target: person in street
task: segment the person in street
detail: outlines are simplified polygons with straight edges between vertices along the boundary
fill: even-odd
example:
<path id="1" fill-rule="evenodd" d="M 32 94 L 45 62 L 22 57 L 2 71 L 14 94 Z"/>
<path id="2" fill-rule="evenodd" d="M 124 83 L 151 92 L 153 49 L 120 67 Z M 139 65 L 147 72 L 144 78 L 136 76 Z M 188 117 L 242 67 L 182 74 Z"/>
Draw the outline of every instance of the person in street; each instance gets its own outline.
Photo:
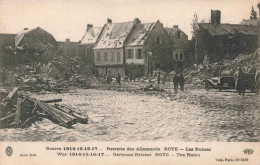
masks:
<path id="1" fill-rule="evenodd" d="M 110 84 L 111 82 L 112 77 L 110 75 L 110 70 L 108 70 L 107 75 L 107 84 Z"/>
<path id="2" fill-rule="evenodd" d="M 236 89 L 238 90 L 240 96 L 242 93 L 243 97 L 245 95 L 246 85 L 246 79 L 245 74 L 242 70 L 240 66 L 237 77 L 237 85 Z"/>
<path id="3" fill-rule="evenodd" d="M 117 82 L 120 86 L 121 84 L 121 76 L 118 72 L 117 78 Z"/>
<path id="4" fill-rule="evenodd" d="M 133 78 L 131 73 L 129 76 L 130 83 L 131 81 L 132 83 L 132 78 Z"/>
<path id="5" fill-rule="evenodd" d="M 177 93 L 178 91 L 178 83 L 179 79 L 178 81 L 178 75 L 176 74 L 173 78 L 174 91 Z"/>
<path id="6" fill-rule="evenodd" d="M 158 87 L 159 89 L 160 81 L 160 71 L 159 69 L 157 76 Z"/>
<path id="7" fill-rule="evenodd" d="M 182 92 L 183 90 L 184 92 L 184 77 L 182 73 L 179 78 L 179 84 Z"/>

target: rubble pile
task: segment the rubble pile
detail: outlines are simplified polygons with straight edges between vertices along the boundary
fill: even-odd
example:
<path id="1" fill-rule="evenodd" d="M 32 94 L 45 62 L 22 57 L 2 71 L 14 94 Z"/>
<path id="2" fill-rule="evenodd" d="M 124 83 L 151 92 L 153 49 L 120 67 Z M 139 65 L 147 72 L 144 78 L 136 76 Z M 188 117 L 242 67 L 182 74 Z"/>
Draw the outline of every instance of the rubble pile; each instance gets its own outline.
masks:
<path id="1" fill-rule="evenodd" d="M 62 101 L 62 99 L 46 100 L 38 100 L 31 97 L 20 91 L 19 92 L 16 86 L 3 100 L 0 107 L 0 128 L 13 128 L 11 127 L 20 128 L 25 128 L 30 126 L 37 121 L 42 120 L 42 118 L 46 118 L 52 121 L 57 124 L 58 124 L 67 128 L 71 128 L 73 124 L 77 123 L 88 124 L 88 116 L 85 116 L 73 109 L 62 106 L 58 104 L 51 105 L 48 103 L 53 103 Z"/>
<path id="2" fill-rule="evenodd" d="M 240 54 L 239 56 L 232 60 L 222 60 L 218 62 L 212 63 L 206 66 L 198 65 L 194 65 L 192 68 L 184 70 L 184 74 L 186 81 L 186 83 L 193 84 L 202 84 L 205 79 L 214 77 L 223 76 L 234 76 L 238 71 L 240 67 L 245 73 L 254 73 L 257 71 L 255 70 L 260 70 L 259 66 L 260 58 L 260 49 L 258 49 L 255 53 L 249 54 Z"/>
<path id="3" fill-rule="evenodd" d="M 94 76 L 92 76 L 91 72 L 91 68 L 87 66 L 83 67 L 78 60 L 71 58 L 67 58 L 63 56 L 57 58 L 46 64 L 41 63 L 39 62 L 33 66 L 32 64 L 22 64 L 15 67 L 10 66 L 5 68 L 5 74 L 6 79 L 4 83 L 5 86 L 10 87 L 18 86 L 23 89 L 29 91 L 35 92 L 48 91 L 59 92 L 64 91 L 66 92 L 70 86 L 73 86 L 85 88 L 91 88 L 92 83 L 96 81 Z"/>

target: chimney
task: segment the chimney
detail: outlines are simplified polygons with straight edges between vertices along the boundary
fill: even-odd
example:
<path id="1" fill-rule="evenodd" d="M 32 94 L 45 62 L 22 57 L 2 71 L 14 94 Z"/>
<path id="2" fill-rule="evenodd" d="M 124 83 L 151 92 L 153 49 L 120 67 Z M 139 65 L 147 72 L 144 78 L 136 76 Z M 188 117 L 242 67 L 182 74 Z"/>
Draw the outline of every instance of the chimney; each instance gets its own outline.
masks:
<path id="1" fill-rule="evenodd" d="M 66 42 L 70 42 L 70 38 L 66 38 Z"/>
<path id="2" fill-rule="evenodd" d="M 28 30 L 28 28 L 24 28 L 24 30 Z"/>
<path id="3" fill-rule="evenodd" d="M 211 10 L 211 24 L 213 25 L 217 25 L 221 24 L 221 11 L 219 10 Z"/>
<path id="4" fill-rule="evenodd" d="M 178 25 L 172 25 L 174 26 L 172 27 L 177 29 L 178 27 Z"/>
<path id="5" fill-rule="evenodd" d="M 112 19 L 108 18 L 107 20 L 107 24 L 112 24 Z"/>
<path id="6" fill-rule="evenodd" d="M 142 22 L 138 19 L 140 18 L 135 18 L 134 21 L 135 26 L 137 24 Z"/>
<path id="7" fill-rule="evenodd" d="M 87 24 L 87 33 L 89 31 L 93 31 L 93 24 Z"/>

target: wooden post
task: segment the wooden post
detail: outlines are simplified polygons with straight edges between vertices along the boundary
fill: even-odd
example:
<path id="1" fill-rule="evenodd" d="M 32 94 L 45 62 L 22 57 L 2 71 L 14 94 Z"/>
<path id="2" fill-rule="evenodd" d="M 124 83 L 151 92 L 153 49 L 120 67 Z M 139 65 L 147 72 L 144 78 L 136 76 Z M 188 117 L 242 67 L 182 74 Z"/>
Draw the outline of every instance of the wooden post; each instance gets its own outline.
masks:
<path id="1" fill-rule="evenodd" d="M 15 116 L 15 122 L 14 120 L 15 127 L 18 127 L 20 123 L 20 119 L 21 109 L 21 98 L 18 97 L 17 100 L 17 108 Z"/>

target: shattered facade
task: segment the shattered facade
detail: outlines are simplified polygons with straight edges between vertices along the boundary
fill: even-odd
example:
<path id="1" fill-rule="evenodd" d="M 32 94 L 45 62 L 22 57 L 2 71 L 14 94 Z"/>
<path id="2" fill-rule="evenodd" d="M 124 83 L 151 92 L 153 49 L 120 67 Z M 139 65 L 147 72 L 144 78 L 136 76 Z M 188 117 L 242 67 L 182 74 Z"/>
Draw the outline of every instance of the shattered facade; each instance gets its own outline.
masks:
<path id="1" fill-rule="evenodd" d="M 231 59 L 242 53 L 252 53 L 257 49 L 258 45 L 258 27 L 250 25 L 232 24 L 221 24 L 221 12 L 217 10 L 215 11 L 211 10 L 211 23 L 198 23 L 199 29 L 196 34 L 196 48 L 195 46 L 197 56 L 195 57 L 196 63 L 201 63 L 204 59 L 205 55 L 209 60 L 211 62 L 219 61 L 223 59 Z"/>

